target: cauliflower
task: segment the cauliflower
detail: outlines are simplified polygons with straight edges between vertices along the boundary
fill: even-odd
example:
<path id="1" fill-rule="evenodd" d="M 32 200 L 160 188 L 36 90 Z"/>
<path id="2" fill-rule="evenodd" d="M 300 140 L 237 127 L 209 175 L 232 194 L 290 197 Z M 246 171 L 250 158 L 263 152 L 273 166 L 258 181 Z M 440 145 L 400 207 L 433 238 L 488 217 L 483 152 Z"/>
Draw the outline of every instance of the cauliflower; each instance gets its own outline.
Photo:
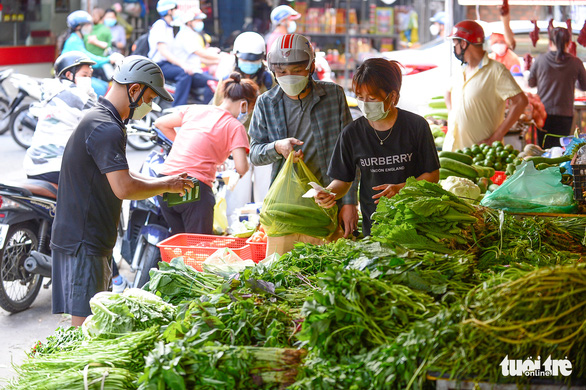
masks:
<path id="1" fill-rule="evenodd" d="M 480 188 L 472 181 L 468 179 L 454 176 L 450 176 L 441 182 L 441 184 L 443 189 L 450 192 L 459 197 L 463 198 L 468 201 L 472 202 L 478 199 L 481 194 Z"/>

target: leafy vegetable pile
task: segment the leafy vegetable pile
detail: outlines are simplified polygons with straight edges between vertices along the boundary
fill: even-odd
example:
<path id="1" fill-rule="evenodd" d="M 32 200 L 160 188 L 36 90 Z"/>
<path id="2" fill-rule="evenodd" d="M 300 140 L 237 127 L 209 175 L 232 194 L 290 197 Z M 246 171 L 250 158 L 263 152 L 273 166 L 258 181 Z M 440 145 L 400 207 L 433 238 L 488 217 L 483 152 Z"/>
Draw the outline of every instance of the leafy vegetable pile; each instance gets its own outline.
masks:
<path id="1" fill-rule="evenodd" d="M 518 218 L 493 210 L 472 206 L 434 184 L 409 179 L 402 191 L 392 199 L 382 198 L 374 218 L 372 236 L 359 241 L 341 240 L 324 245 L 299 244 L 288 254 L 267 260 L 228 279 L 191 269 L 179 257 L 150 272 L 151 280 L 140 295 L 132 290 L 122 295 L 107 293 L 96 296 L 92 304 L 93 316 L 84 327 L 84 334 L 76 330 L 59 331 L 44 344 L 37 345 L 26 362 L 17 369 L 19 377 L 10 383 L 8 389 L 43 388 L 77 389 L 92 388 L 141 389 L 248 389 L 267 388 L 316 389 L 422 389 L 427 385 L 426 376 L 429 370 L 454 377 L 501 382 L 499 362 L 508 354 L 512 360 L 551 354 L 554 359 L 570 358 L 575 374 L 569 380 L 586 376 L 586 267 L 579 265 L 584 248 L 586 218 Z M 508 378 L 523 383 L 524 377 Z"/>

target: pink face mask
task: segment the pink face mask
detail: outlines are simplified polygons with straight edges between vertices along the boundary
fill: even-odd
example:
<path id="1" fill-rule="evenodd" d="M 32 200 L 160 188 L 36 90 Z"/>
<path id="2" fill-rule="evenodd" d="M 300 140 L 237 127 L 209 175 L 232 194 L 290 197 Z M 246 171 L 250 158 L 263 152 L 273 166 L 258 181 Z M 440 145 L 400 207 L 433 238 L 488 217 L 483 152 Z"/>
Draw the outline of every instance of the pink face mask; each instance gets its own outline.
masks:
<path id="1" fill-rule="evenodd" d="M 505 55 L 508 49 L 506 44 L 502 43 L 496 43 L 498 44 L 493 44 L 491 47 L 492 51 L 498 56 L 501 57 Z"/>

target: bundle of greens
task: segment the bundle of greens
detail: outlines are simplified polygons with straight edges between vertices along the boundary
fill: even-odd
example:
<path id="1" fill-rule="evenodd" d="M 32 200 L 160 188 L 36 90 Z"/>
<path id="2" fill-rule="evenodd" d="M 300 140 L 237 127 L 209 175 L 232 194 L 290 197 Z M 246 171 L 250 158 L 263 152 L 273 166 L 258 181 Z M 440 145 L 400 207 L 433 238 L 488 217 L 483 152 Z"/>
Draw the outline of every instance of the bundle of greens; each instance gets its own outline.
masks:
<path id="1" fill-rule="evenodd" d="M 271 347 L 285 347 L 293 345 L 291 338 L 296 328 L 296 321 L 299 317 L 299 309 L 290 307 L 285 301 L 281 300 L 274 302 L 263 294 L 250 294 L 239 296 L 235 294 L 218 294 L 208 299 L 193 301 L 182 308 L 176 320 L 168 326 L 163 334 L 163 339 L 169 342 L 183 338 L 193 339 L 192 344 L 203 345 L 208 342 L 215 341 L 230 345 L 253 345 Z"/>
<path id="2" fill-rule="evenodd" d="M 76 348 L 81 344 L 84 339 L 83 333 L 81 327 L 73 327 L 65 328 L 58 327 L 53 335 L 48 336 L 45 342 L 38 341 L 28 354 L 29 357 L 49 355 L 61 351 L 68 351 Z"/>
<path id="3" fill-rule="evenodd" d="M 463 238 L 463 231 L 469 230 L 471 226 L 479 220 L 473 215 L 475 208 L 451 193 L 442 189 L 440 185 L 422 180 L 418 181 L 413 178 L 408 178 L 405 186 L 398 194 L 391 198 L 381 198 L 376 211 L 372 216 L 373 224 L 371 234 L 374 240 L 387 244 L 392 247 L 398 244 L 410 249 L 419 250 L 430 250 L 441 253 L 449 253 L 459 245 L 467 245 L 468 241 Z"/>
<path id="4" fill-rule="evenodd" d="M 167 324 L 175 318 L 175 307 L 153 294 L 140 289 L 127 289 L 121 294 L 109 292 L 101 292 L 95 295 L 90 301 L 90 306 L 93 314 L 87 318 L 82 327 L 85 334 L 89 337 L 115 338 L 122 334 L 138 330 L 143 330 L 153 327 Z"/>
<path id="5" fill-rule="evenodd" d="M 394 285 L 372 278 L 367 271 L 361 271 L 336 267 L 319 275 L 319 289 L 315 290 L 303 307 L 302 314 L 305 318 L 300 332 L 297 336 L 303 346 L 317 348 L 333 357 L 353 355 L 365 352 L 380 345 L 392 343 L 396 336 L 410 328 L 415 321 L 431 317 L 438 312 L 439 307 L 429 295 L 398 284 Z"/>
<path id="6" fill-rule="evenodd" d="M 300 364 L 305 354 L 304 350 L 242 346 L 208 345 L 201 347 L 192 345 L 188 340 L 178 340 L 168 344 L 159 343 L 146 359 L 146 367 L 144 375 L 139 380 L 141 390 L 154 390 L 166 388 L 179 390 L 194 389 L 207 389 L 211 390 L 222 389 L 276 389 L 283 388 L 294 382 Z"/>
<path id="7" fill-rule="evenodd" d="M 505 272 L 471 290 L 464 302 L 461 322 L 457 325 L 458 335 L 456 342 L 438 351 L 435 366 L 457 378 L 471 378 L 493 382 L 508 380 L 501 373 L 500 362 L 508 355 L 510 360 L 541 357 L 541 363 L 548 359 L 568 359 L 572 364 L 572 378 L 583 378 L 586 373 L 586 268 L 581 265 L 539 268 L 529 273 L 518 269 L 513 272 Z M 521 376 L 507 378 L 522 381 L 528 378 Z M 564 380 L 570 379 L 560 376 L 555 379 Z"/>
<path id="8" fill-rule="evenodd" d="M 27 359 L 23 364 L 15 368 L 18 376 L 10 382 L 6 389 L 12 390 L 47 389 L 45 390 L 74 389 L 81 390 L 90 386 L 84 386 L 84 382 L 93 382 L 92 389 L 135 389 L 138 374 L 144 370 L 144 358 L 153 348 L 159 332 L 158 328 L 154 327 L 142 332 L 132 332 L 115 339 L 94 339 L 73 349 Z"/>
<path id="9" fill-rule="evenodd" d="M 187 300 L 196 299 L 203 295 L 209 294 L 219 288 L 224 282 L 223 278 L 213 274 L 205 273 L 196 271 L 193 267 L 185 265 L 181 257 L 173 258 L 170 263 L 163 262 L 159 262 L 159 269 L 153 269 L 149 272 L 150 278 L 149 282 L 143 287 L 144 290 L 152 292 L 159 296 L 165 301 L 173 304 L 177 304 L 182 301 Z"/>
<path id="10" fill-rule="evenodd" d="M 586 218 L 571 218 L 527 217 L 519 218 L 501 211 L 485 208 L 483 212 L 484 218 L 478 225 L 475 248 L 478 258 L 478 267 L 481 271 L 485 270 L 496 269 L 503 265 L 509 265 L 517 263 L 526 263 L 539 267 L 568 264 L 572 264 L 580 260 L 581 254 L 585 249 L 582 243 L 586 226 Z"/>

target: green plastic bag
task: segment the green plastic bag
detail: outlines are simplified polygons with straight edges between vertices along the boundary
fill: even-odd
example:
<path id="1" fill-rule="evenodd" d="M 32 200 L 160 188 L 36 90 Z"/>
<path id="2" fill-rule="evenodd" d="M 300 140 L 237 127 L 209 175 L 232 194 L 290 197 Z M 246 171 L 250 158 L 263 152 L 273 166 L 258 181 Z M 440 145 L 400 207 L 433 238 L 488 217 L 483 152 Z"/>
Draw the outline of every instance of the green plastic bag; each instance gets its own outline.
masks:
<path id="1" fill-rule="evenodd" d="M 325 238 L 335 231 L 337 227 L 337 206 L 325 209 L 316 204 L 313 198 L 303 198 L 302 195 L 312 188 L 308 182 L 319 182 L 301 159 L 297 163 L 293 162 L 293 153 L 291 153 L 272 184 L 264 200 L 260 215 L 260 221 L 264 228 L 267 235 L 275 237 L 298 233 L 314 237 Z"/>
<path id="2" fill-rule="evenodd" d="M 560 213 L 575 213 L 577 209 L 572 188 L 561 183 L 561 175 L 559 167 L 552 167 L 541 170 L 535 169 L 533 162 L 526 162 L 519 166 L 513 175 L 505 180 L 503 184 L 491 193 L 485 196 L 481 202 L 482 206 L 513 212 Z"/>

